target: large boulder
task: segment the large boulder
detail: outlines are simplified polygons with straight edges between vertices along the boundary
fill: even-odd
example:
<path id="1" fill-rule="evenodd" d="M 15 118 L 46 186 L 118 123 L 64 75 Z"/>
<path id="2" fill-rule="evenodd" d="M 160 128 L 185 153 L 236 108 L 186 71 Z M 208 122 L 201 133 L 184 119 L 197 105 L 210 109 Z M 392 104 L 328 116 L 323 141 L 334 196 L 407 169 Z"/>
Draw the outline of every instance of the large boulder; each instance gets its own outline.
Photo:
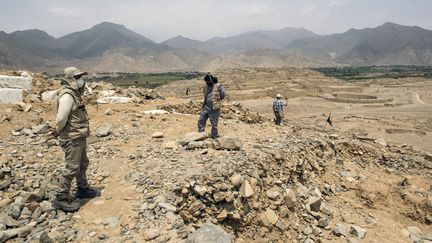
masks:
<path id="1" fill-rule="evenodd" d="M 186 243 L 231 243 L 232 239 L 230 235 L 221 228 L 209 222 L 207 222 L 199 229 L 190 235 L 186 241 Z"/>
<path id="2" fill-rule="evenodd" d="M 54 90 L 52 91 L 44 91 L 41 95 L 42 100 L 45 101 L 55 101 L 57 97 L 58 91 L 59 90 Z"/>

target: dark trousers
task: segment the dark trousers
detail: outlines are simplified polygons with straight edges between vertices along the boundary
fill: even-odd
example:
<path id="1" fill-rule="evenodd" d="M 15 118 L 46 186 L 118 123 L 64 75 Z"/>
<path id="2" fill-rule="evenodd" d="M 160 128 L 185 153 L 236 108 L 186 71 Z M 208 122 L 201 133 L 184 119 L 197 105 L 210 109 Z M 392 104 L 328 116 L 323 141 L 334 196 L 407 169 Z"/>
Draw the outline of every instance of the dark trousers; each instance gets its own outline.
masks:
<path id="1" fill-rule="evenodd" d="M 281 125 L 282 120 L 283 116 L 283 112 L 275 112 L 277 111 L 274 112 L 275 116 L 275 124 L 277 125 Z"/>
<path id="2" fill-rule="evenodd" d="M 200 114 L 198 122 L 198 131 L 200 132 L 204 132 L 207 120 L 208 119 L 210 119 L 211 127 L 212 125 L 211 132 L 211 137 L 217 137 L 218 135 L 218 121 L 220 114 L 220 110 L 211 110 L 204 108 Z"/>

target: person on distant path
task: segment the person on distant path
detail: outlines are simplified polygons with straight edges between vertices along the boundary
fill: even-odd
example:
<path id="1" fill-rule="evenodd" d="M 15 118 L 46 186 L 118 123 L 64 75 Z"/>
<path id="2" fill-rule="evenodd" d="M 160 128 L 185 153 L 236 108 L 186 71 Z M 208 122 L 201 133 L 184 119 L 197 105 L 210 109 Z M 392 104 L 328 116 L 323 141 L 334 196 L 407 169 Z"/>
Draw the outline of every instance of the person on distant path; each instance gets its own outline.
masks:
<path id="1" fill-rule="evenodd" d="M 218 84 L 218 78 L 208 74 L 203 78 L 206 84 L 203 89 L 204 99 L 201 112 L 199 117 L 198 124 L 198 132 L 204 132 L 207 120 L 209 117 L 212 128 L 211 129 L 211 138 L 215 139 L 215 138 L 219 137 L 218 130 L 218 121 L 220 114 L 220 110 L 222 103 L 225 98 L 225 90 L 222 84 Z"/>
<path id="2" fill-rule="evenodd" d="M 86 172 L 89 162 L 86 150 L 87 145 L 86 140 L 90 133 L 88 115 L 82 99 L 85 84 L 82 76 L 88 73 L 82 72 L 75 67 L 69 67 L 64 70 L 64 79 L 62 79 L 62 86 L 58 93 L 58 110 L 55 129 L 52 133 L 52 135 L 59 138 L 60 145 L 65 153 L 65 161 L 66 165 L 59 183 L 57 195 L 53 202 L 53 207 L 68 212 L 73 212 L 79 210 L 81 204 L 75 199 L 93 198 L 99 195 L 99 192 L 90 187 L 86 176 Z M 70 196 L 71 183 L 75 177 L 78 186 L 75 197 Z"/>
<path id="3" fill-rule="evenodd" d="M 287 98 L 285 103 L 281 100 L 282 98 L 283 97 L 279 94 L 277 94 L 276 99 L 273 103 L 273 109 L 275 116 L 275 124 L 280 126 L 283 118 L 283 106 L 287 106 Z"/>

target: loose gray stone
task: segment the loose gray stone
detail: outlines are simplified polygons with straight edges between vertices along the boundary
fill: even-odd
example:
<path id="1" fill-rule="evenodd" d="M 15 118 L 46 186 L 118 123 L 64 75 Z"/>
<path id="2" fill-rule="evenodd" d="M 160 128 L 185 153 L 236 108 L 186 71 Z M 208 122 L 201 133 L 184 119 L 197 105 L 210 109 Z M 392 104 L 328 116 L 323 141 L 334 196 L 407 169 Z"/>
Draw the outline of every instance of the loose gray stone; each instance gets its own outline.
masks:
<path id="1" fill-rule="evenodd" d="M 325 219 L 321 218 L 318 222 L 318 226 L 322 228 L 324 228 L 328 226 L 329 224 L 329 223 L 328 219 Z"/>
<path id="2" fill-rule="evenodd" d="M 160 202 L 158 204 L 159 207 L 164 208 L 169 211 L 173 211 L 174 212 L 176 211 L 176 207 L 168 203 Z"/>
<path id="3" fill-rule="evenodd" d="M 39 243 L 54 243 L 54 239 L 53 241 L 49 236 L 47 232 L 43 232 L 40 237 L 39 239 Z"/>
<path id="4" fill-rule="evenodd" d="M 39 207 L 33 212 L 32 217 L 33 220 L 37 220 L 42 214 L 42 209 L 43 208 Z"/>
<path id="5" fill-rule="evenodd" d="M 319 212 L 321 209 L 322 199 L 317 197 L 309 197 L 308 202 L 308 206 L 310 209 L 311 210 L 315 212 Z"/>
<path id="6" fill-rule="evenodd" d="M 10 186 L 12 182 L 9 176 L 6 176 L 4 180 L 0 181 L 0 190 L 2 190 Z"/>
<path id="7" fill-rule="evenodd" d="M 27 203 L 33 202 L 37 202 L 43 199 L 46 193 L 44 189 L 42 188 L 41 188 L 38 190 L 33 192 L 27 193 L 26 192 L 25 196 L 24 196 Z"/>
<path id="8" fill-rule="evenodd" d="M 42 123 L 44 124 L 37 125 L 33 127 L 32 128 L 33 133 L 36 134 L 46 134 L 49 130 L 49 124 L 47 123 Z"/>
<path id="9" fill-rule="evenodd" d="M 99 137 L 105 137 L 110 135 L 111 134 L 113 125 L 111 124 L 107 124 L 103 126 L 96 129 L 96 136 Z"/>
<path id="10" fill-rule="evenodd" d="M 366 230 L 358 226 L 352 225 L 351 228 L 350 233 L 355 236 L 359 238 L 359 239 L 363 239 L 365 236 L 367 232 Z"/>
<path id="11" fill-rule="evenodd" d="M 208 135 L 206 133 L 202 132 L 191 132 L 193 133 L 188 133 L 183 136 L 183 137 L 179 142 L 182 146 L 186 145 L 191 142 L 194 141 L 202 141 L 208 138 Z"/>
<path id="12" fill-rule="evenodd" d="M 271 199 L 275 199 L 281 194 L 276 190 L 267 190 L 266 193 L 267 197 Z"/>
<path id="13" fill-rule="evenodd" d="M 55 210 L 52 206 L 52 203 L 49 201 L 43 201 L 40 203 L 40 207 L 41 207 L 43 212 L 47 212 Z"/>
<path id="14" fill-rule="evenodd" d="M 202 242 L 211 243 L 231 243 L 232 239 L 230 235 L 221 228 L 209 222 L 207 222 L 199 229 L 193 233 L 187 238 L 186 243 L 204 243 Z"/>
<path id="15" fill-rule="evenodd" d="M 285 190 L 285 196 L 284 201 L 285 199 L 285 204 L 288 208 L 293 209 L 295 207 L 295 203 L 297 202 L 296 196 L 294 191 L 288 188 L 288 189 Z"/>
<path id="16" fill-rule="evenodd" d="M 215 148 L 217 149 L 236 150 L 240 150 L 242 146 L 242 143 L 240 139 L 236 137 L 222 137 L 215 140 Z"/>
<path id="17" fill-rule="evenodd" d="M 230 178 L 231 180 L 232 185 L 237 188 L 240 187 L 243 181 L 243 177 L 239 174 L 236 174 L 234 175 Z"/>
<path id="18" fill-rule="evenodd" d="M 13 218 L 15 219 L 19 219 L 19 218 L 21 214 L 21 207 L 18 205 L 14 205 L 13 207 L 12 205 L 12 209 L 11 213 Z"/>
<path id="19" fill-rule="evenodd" d="M 349 235 L 348 229 L 346 225 L 342 223 L 338 223 L 334 229 L 332 230 L 334 231 L 332 231 L 335 236 L 340 236 L 342 235 L 346 237 Z"/>
<path id="20" fill-rule="evenodd" d="M 0 214 L 0 223 L 9 227 L 17 227 L 19 225 L 19 221 L 16 220 L 11 217 L 5 213 L 1 213 L 3 214 Z"/>
<path id="21" fill-rule="evenodd" d="M 162 132 L 156 132 L 152 134 L 151 137 L 154 138 L 163 138 L 165 134 Z"/>
<path id="22" fill-rule="evenodd" d="M 152 240 L 156 238 L 160 235 L 160 231 L 157 229 L 149 229 L 145 231 L 144 232 L 144 238 L 147 242 L 148 241 Z"/>
<path id="23" fill-rule="evenodd" d="M 205 148 L 205 145 L 203 141 L 192 141 L 187 144 L 187 149 L 193 150 L 194 149 L 201 149 Z"/>
<path id="24" fill-rule="evenodd" d="M 22 238 L 23 237 L 24 237 L 31 233 L 33 227 L 29 226 L 23 226 L 25 227 L 10 229 L 3 231 L 0 232 L 0 242 L 4 242 L 10 239 L 17 237 L 17 236 Z"/>
<path id="25" fill-rule="evenodd" d="M 195 185 L 193 189 L 195 193 L 196 193 L 201 196 L 205 196 L 203 195 L 207 192 L 207 188 L 204 186 L 199 185 Z"/>

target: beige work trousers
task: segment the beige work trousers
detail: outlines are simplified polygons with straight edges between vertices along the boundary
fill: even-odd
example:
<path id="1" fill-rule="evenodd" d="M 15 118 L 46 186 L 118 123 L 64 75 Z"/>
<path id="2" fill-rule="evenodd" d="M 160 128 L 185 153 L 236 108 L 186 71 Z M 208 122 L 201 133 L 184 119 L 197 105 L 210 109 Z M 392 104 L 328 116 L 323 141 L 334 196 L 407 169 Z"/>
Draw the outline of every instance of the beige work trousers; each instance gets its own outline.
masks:
<path id="1" fill-rule="evenodd" d="M 61 139 L 60 144 L 65 154 L 65 167 L 62 173 L 62 176 L 60 180 L 59 185 L 57 197 L 62 199 L 62 198 L 68 198 L 71 187 L 71 184 L 74 178 L 76 178 L 77 187 L 82 189 L 89 188 L 89 185 L 87 181 L 86 172 L 89 162 L 86 149 L 87 146 L 85 137 L 80 139 L 68 140 L 65 141 Z"/>

